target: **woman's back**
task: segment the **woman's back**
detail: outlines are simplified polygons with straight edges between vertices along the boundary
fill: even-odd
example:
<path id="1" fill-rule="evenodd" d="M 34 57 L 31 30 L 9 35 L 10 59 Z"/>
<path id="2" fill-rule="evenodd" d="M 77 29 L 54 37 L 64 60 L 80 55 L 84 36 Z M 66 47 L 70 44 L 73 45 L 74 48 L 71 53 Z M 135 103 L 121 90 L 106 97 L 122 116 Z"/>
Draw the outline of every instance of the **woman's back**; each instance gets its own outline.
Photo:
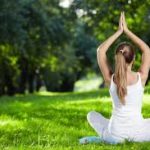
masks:
<path id="1" fill-rule="evenodd" d="M 132 136 L 131 132 L 137 132 L 141 123 L 141 121 L 143 118 L 141 113 L 142 103 L 142 99 L 144 91 L 144 89 L 142 85 L 140 73 L 138 72 L 137 71 L 138 80 L 136 83 L 127 86 L 127 94 L 125 97 L 125 105 L 123 105 L 118 97 L 117 92 L 117 87 L 113 79 L 114 74 L 112 75 L 110 87 L 109 91 L 113 101 L 113 106 L 112 115 L 110 119 L 109 128 L 110 133 L 117 135 L 121 135 L 124 137 L 129 137 L 129 135 Z"/>
<path id="2" fill-rule="evenodd" d="M 141 77 L 139 72 L 137 72 L 138 80 L 136 81 L 137 82 L 131 85 L 127 85 L 127 95 L 125 97 L 125 105 L 122 105 L 121 101 L 120 101 L 118 96 L 117 93 L 117 87 L 113 79 L 114 79 L 114 74 L 112 75 L 110 87 L 109 91 L 111 96 L 113 100 L 113 104 L 115 104 L 112 106 L 120 108 L 133 107 L 134 110 L 137 106 L 138 108 L 141 107 L 143 94 L 144 92 L 144 88 L 141 81 Z"/>

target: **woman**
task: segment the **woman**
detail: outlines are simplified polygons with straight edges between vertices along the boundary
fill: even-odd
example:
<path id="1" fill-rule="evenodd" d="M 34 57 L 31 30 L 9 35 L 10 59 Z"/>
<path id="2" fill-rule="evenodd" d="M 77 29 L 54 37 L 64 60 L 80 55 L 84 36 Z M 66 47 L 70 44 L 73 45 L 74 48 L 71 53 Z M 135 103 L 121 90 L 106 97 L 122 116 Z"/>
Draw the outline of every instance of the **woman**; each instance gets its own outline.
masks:
<path id="1" fill-rule="evenodd" d="M 142 99 L 144 88 L 148 75 L 150 68 L 150 49 L 148 45 L 129 30 L 126 23 L 125 18 L 124 12 L 121 12 L 120 20 L 119 23 L 119 27 L 117 31 L 98 47 L 97 52 L 97 56 L 98 64 L 102 73 L 105 83 L 109 87 L 109 91 L 113 101 L 113 109 L 111 118 L 109 119 L 106 118 L 99 113 L 94 111 L 88 112 L 87 119 L 89 123 L 99 136 L 100 137 L 87 137 L 80 139 L 80 143 L 86 144 L 84 143 L 97 142 L 104 141 L 110 143 L 121 143 L 125 141 L 125 140 L 132 141 L 140 142 L 145 141 L 150 141 L 150 119 L 144 119 L 141 113 L 142 103 Z M 115 69 L 114 74 L 108 64 L 106 53 L 108 49 L 112 44 L 123 32 L 139 47 L 142 53 L 142 62 L 140 68 L 137 73 L 132 71 L 132 67 L 135 57 L 135 52 L 131 44 L 124 42 L 120 43 L 117 47 L 115 53 Z"/>

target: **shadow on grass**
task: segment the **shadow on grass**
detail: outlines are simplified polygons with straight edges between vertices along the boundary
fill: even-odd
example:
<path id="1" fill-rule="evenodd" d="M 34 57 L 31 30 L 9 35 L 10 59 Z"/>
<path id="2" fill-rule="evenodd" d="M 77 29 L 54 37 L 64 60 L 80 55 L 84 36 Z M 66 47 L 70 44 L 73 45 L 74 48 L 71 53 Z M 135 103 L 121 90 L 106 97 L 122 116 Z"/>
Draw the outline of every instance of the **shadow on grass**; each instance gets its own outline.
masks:
<path id="1" fill-rule="evenodd" d="M 89 111 L 94 110 L 101 113 L 105 117 L 109 118 L 111 114 L 112 106 L 111 102 L 103 100 L 104 101 L 97 101 L 105 97 L 109 98 L 109 94 L 108 89 L 103 89 L 103 90 L 87 92 L 70 93 L 66 93 L 50 95 L 43 95 L 35 94 L 22 96 L 22 95 L 11 97 L 4 96 L 0 98 L 0 120 L 6 120 L 12 119 L 12 124 L 14 119 L 19 121 L 21 126 L 11 126 L 11 120 L 9 125 L 0 126 L 0 136 L 1 134 L 0 142 L 6 145 L 17 144 L 21 143 L 33 145 L 39 144 L 44 145 L 48 144 L 51 145 L 55 145 L 59 146 L 61 143 L 65 146 L 69 146 L 71 142 L 71 144 L 77 145 L 77 139 L 84 134 L 86 137 L 86 132 L 96 134 L 93 130 L 89 125 L 87 121 L 86 116 Z M 149 113 L 149 107 L 147 104 L 144 108 L 144 114 Z M 133 146 L 133 143 L 127 143 L 126 146 L 129 145 Z"/>
<path id="2" fill-rule="evenodd" d="M 8 143 L 12 144 L 13 143 L 20 144 L 18 143 L 33 144 L 38 144 L 38 136 L 42 137 L 46 136 L 47 140 L 47 144 L 50 139 L 51 138 L 47 136 L 51 136 L 56 135 L 59 137 L 64 136 L 64 133 L 70 137 L 72 130 L 82 130 L 85 126 L 90 128 L 87 121 L 86 116 L 92 106 L 98 110 L 97 103 L 99 102 L 91 101 L 104 96 L 108 96 L 108 91 L 105 90 L 101 91 L 96 91 L 81 93 L 65 93 L 53 95 L 41 95 L 37 94 L 29 95 L 22 96 L 22 95 L 11 97 L 4 96 L 0 98 L 0 117 L 1 123 L 6 122 L 8 123 L 3 126 L 0 125 L 0 133 L 1 137 L 0 142 L 7 145 Z M 102 113 L 108 116 L 110 113 L 105 111 Z M 79 135 L 78 131 L 77 133 L 72 133 L 77 136 Z M 52 145 L 58 141 L 56 140 L 53 142 L 51 142 Z M 18 122 L 15 127 L 14 121 Z M 46 141 L 42 140 L 43 146 Z M 29 138 L 28 135 L 32 135 Z"/>
<path id="3" fill-rule="evenodd" d="M 41 101 L 47 99 L 45 100 L 50 100 L 51 102 L 56 101 L 54 102 L 59 101 L 59 102 L 64 101 L 73 101 L 89 99 L 94 99 L 100 97 L 98 98 L 106 97 L 110 97 L 108 89 L 107 88 L 105 89 L 101 89 L 96 91 L 84 92 L 74 92 L 54 93 L 51 95 L 47 94 L 49 93 L 42 95 L 42 94 L 40 95 L 39 93 L 35 94 L 20 95 L 12 96 L 14 97 L 4 96 L 0 97 L 0 101 L 1 103 L 6 101 L 9 102 L 19 101 L 26 102 Z"/>
<path id="4" fill-rule="evenodd" d="M 97 103 L 89 102 L 85 105 L 84 103 L 86 109 L 84 110 L 85 109 L 79 106 L 84 104 L 72 103 L 74 104 L 73 105 L 65 103 L 68 101 L 76 101 L 80 100 L 84 101 L 85 99 L 86 103 L 89 99 L 91 100 L 95 100 L 96 98 L 100 98 L 106 96 L 108 96 L 108 89 L 103 89 L 105 90 L 87 92 L 73 93 L 65 93 L 53 95 L 39 95 L 35 94 L 22 96 L 23 95 L 18 96 L 10 97 L 5 96 L 0 98 L 0 102 L 1 106 L 0 113 L 1 115 L 5 114 L 17 119 L 25 119 L 33 117 L 36 117 L 45 119 L 50 120 L 60 115 L 61 114 L 67 118 L 71 117 L 69 118 L 71 119 L 76 114 L 85 114 L 90 110 L 87 110 L 88 106 L 90 109 L 90 105 L 97 104 Z"/>

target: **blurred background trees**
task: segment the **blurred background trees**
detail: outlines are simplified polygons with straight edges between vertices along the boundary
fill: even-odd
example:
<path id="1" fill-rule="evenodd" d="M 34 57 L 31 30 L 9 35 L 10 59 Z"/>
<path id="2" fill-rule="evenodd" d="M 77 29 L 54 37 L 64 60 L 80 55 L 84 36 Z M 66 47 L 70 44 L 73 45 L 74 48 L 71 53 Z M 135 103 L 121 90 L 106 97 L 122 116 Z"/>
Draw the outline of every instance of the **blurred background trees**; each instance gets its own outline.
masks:
<path id="1" fill-rule="evenodd" d="M 95 72 L 99 74 L 99 70 L 96 58 L 96 49 L 98 45 L 117 30 L 120 11 L 125 10 L 128 25 L 131 30 L 140 37 L 150 46 L 150 30 L 149 26 L 150 22 L 150 1 L 148 0 L 143 1 L 131 0 L 126 1 L 124 0 L 111 1 L 105 0 L 96 0 L 92 1 L 88 0 L 50 0 L 52 1 L 44 0 L 0 0 L 0 69 L 0 95 L 12 95 L 16 93 L 24 93 L 27 91 L 31 93 L 39 90 L 41 86 L 45 86 L 48 91 L 72 91 L 74 87 L 74 83 L 89 72 Z M 125 36 L 123 36 L 114 43 L 108 52 L 108 56 L 113 69 L 114 65 L 114 60 L 112 56 L 114 54 L 114 50 L 117 43 L 123 40 L 131 41 Z M 141 57 L 139 49 L 135 46 L 137 52 L 135 66 L 135 71 L 139 66 Z M 69 6 L 62 5 L 68 2 Z"/>

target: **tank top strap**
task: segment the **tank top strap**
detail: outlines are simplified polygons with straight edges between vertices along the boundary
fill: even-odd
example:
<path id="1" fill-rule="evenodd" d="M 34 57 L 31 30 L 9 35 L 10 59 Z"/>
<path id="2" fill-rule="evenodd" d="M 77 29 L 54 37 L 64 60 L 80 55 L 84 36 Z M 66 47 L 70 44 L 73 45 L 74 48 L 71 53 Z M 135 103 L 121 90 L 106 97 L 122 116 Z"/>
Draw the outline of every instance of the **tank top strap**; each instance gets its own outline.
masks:
<path id="1" fill-rule="evenodd" d="M 113 82 L 114 72 L 111 76 L 111 80 L 110 87 L 114 85 L 113 83 L 115 82 Z"/>
<path id="2" fill-rule="evenodd" d="M 137 86 L 138 85 L 144 89 L 143 85 L 142 84 L 140 72 L 137 72 L 138 79 L 137 83 L 134 84 L 134 87 L 136 85 Z M 116 85 L 113 80 L 114 74 L 114 72 L 111 76 L 111 79 L 110 88 L 112 88 L 116 87 Z M 131 85 L 132 86 L 127 86 L 129 87 L 133 86 Z"/>
<path id="3" fill-rule="evenodd" d="M 111 83 L 113 80 L 114 72 L 111 76 Z"/>
<path id="4" fill-rule="evenodd" d="M 138 81 L 140 85 L 141 83 L 142 88 L 144 86 L 142 84 L 140 72 L 137 72 L 138 76 Z"/>

